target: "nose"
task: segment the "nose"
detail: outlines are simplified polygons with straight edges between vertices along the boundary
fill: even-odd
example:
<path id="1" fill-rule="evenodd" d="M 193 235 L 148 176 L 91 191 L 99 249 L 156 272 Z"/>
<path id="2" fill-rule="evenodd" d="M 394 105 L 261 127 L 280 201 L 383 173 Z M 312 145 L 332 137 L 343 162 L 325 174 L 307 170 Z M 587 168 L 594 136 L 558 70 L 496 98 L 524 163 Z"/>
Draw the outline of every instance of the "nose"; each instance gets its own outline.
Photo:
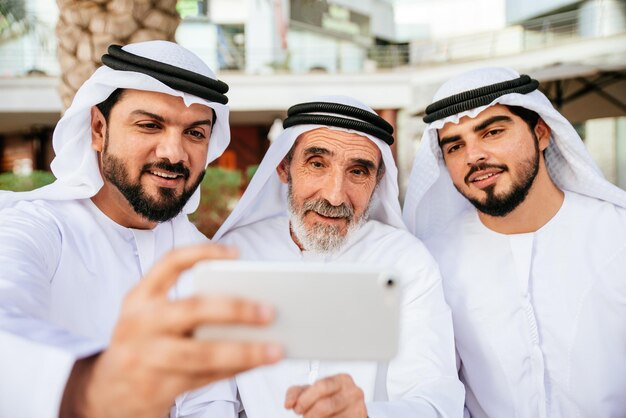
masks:
<path id="1" fill-rule="evenodd" d="M 338 206 L 346 202 L 346 194 L 344 177 L 339 173 L 334 172 L 327 175 L 322 187 L 322 197 L 327 200 L 330 204 L 334 206 Z"/>
<path id="2" fill-rule="evenodd" d="M 159 159 L 165 159 L 174 164 L 180 162 L 187 162 L 187 153 L 184 147 L 184 138 L 182 134 L 171 130 L 170 132 L 166 131 L 160 139 L 156 149 L 156 157 Z"/>
<path id="3" fill-rule="evenodd" d="M 487 159 L 488 155 L 485 149 L 482 144 L 477 141 L 469 141 L 465 144 L 466 156 L 466 161 L 467 165 L 474 165 L 483 162 Z"/>

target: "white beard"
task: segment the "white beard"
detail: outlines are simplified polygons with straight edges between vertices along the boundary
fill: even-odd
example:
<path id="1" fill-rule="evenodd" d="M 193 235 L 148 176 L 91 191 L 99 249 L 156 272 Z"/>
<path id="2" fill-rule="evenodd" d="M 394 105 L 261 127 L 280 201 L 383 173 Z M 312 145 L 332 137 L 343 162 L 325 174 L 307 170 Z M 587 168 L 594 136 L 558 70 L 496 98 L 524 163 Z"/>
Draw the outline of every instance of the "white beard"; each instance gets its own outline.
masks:
<path id="1" fill-rule="evenodd" d="M 367 220 L 369 215 L 369 206 L 362 216 L 349 222 L 345 235 L 341 235 L 339 226 L 335 225 L 326 225 L 322 223 L 314 224 L 310 230 L 304 222 L 303 214 L 299 214 L 292 204 L 292 200 L 290 197 L 289 202 L 289 217 L 291 230 L 303 249 L 322 254 L 331 255 L 337 253 L 353 233 L 357 230 L 362 227 Z"/>

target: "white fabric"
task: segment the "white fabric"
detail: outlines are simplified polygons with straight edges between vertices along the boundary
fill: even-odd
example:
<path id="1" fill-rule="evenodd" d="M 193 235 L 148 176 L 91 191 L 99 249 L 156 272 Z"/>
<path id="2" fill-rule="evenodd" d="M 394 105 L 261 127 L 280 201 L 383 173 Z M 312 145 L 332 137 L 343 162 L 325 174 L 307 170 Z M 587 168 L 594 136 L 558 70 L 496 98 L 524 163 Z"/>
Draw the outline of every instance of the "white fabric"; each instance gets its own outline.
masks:
<path id="1" fill-rule="evenodd" d="M 171 248 L 207 239 L 188 221 L 186 214 L 195 210 L 199 201 L 199 191 L 190 199 L 181 215 L 150 230 L 135 230 L 122 227 L 103 214 L 90 200 L 102 186 L 95 151 L 91 148 L 90 109 L 107 98 L 117 87 L 159 92 L 182 97 L 187 106 L 198 103 L 212 108 L 218 117 L 210 138 L 208 162 L 218 157 L 229 143 L 228 107 L 177 91 L 146 75 L 100 67 L 79 90 L 72 105 L 55 128 L 53 140 L 56 157 L 51 166 L 58 181 L 48 186 L 26 193 L 0 192 L 0 344 L 0 417 L 57 417 L 63 390 L 75 361 L 100 351 L 107 345 L 124 296 L 162 254 Z M 202 74 L 215 80 L 215 75 L 199 58 L 178 45 L 163 41 L 152 41 L 125 46 L 126 51 Z M 237 409 L 237 400 L 221 396 L 226 402 L 213 404 L 202 412 L 219 416 L 223 410 Z M 187 280 L 177 286 L 180 292 Z M 196 411 L 190 411 L 188 416 L 195 416 Z M 213 391 L 224 391 L 221 386 Z"/>
<path id="2" fill-rule="evenodd" d="M 66 381 L 75 361 L 101 350 L 107 345 L 125 295 L 163 254 L 172 248 L 207 239 L 182 215 L 151 230 L 133 230 L 116 224 L 99 210 L 90 199 L 79 200 L 22 202 L 0 212 L 0 300 L 0 417 L 56 417 Z"/>
<path id="3" fill-rule="evenodd" d="M 239 203 L 231 214 L 212 238 L 217 240 L 229 230 L 256 222 L 260 220 L 286 213 L 287 207 L 287 186 L 281 182 L 276 173 L 276 168 L 292 147 L 300 134 L 312 130 L 323 127 L 331 129 L 354 133 L 368 138 L 377 145 L 381 152 L 386 171 L 385 176 L 375 191 L 370 209 L 370 218 L 398 228 L 406 229 L 402 220 L 398 198 L 397 169 L 389 145 L 374 136 L 357 131 L 323 125 L 298 125 L 286 129 L 273 141 Z M 311 101 L 345 104 L 375 113 L 371 108 L 352 98 L 344 96 L 322 96 Z"/>
<path id="4" fill-rule="evenodd" d="M 626 413 L 626 210 L 606 202 L 571 192 L 566 192 L 562 208 L 548 223 L 534 233 L 506 235 L 493 232 L 484 226 L 473 209 L 465 211 L 441 234 L 426 243 L 440 264 L 446 298 L 452 309 L 456 343 L 461 362 L 461 377 L 466 385 L 467 407 L 474 418 L 499 417 L 533 418 L 552 417 L 567 418 L 586 417 L 620 418 Z"/>
<path id="5" fill-rule="evenodd" d="M 305 361 L 286 361 L 279 364 L 240 375 L 236 380 L 247 418 L 290 417 L 295 415 L 283 408 L 285 392 L 290 385 L 311 383 L 322 377 L 342 372 L 350 373 L 364 391 L 370 418 L 388 417 L 393 418 L 424 416 L 457 417 L 462 413 L 463 390 L 456 374 L 450 313 L 443 297 L 438 269 L 423 244 L 404 230 L 398 200 L 397 169 L 388 145 L 376 138 L 357 131 L 349 131 L 365 136 L 379 147 L 387 172 L 374 192 L 369 221 L 352 235 L 337 254 L 324 256 L 299 249 L 290 236 L 287 209 L 287 186 L 281 183 L 276 172 L 277 167 L 301 133 L 318 128 L 324 125 L 307 125 L 288 128 L 274 141 L 238 205 L 214 237 L 239 248 L 241 259 L 281 261 L 310 261 L 370 263 L 387 265 L 401 272 L 403 291 L 400 352 L 397 358 L 389 364 Z M 328 96 L 314 100 L 346 104 L 374 112 L 366 106 L 351 98 L 340 96 Z"/>
<path id="6" fill-rule="evenodd" d="M 373 362 L 285 361 L 277 365 L 254 370 L 237 376 L 236 380 L 242 402 L 248 418 L 267 418 L 294 417 L 297 415 L 283 408 L 286 390 L 292 385 L 309 384 L 323 377 L 340 373 L 349 373 L 364 392 L 369 418 L 460 417 L 463 407 L 463 388 L 457 377 L 455 365 L 453 335 L 450 320 L 450 311 L 444 300 L 438 268 L 421 242 L 403 230 L 370 220 L 353 235 L 336 255 L 325 256 L 300 250 L 290 236 L 288 215 L 267 219 L 235 229 L 224 236 L 221 242 L 238 247 L 242 259 L 279 261 L 352 262 L 362 264 L 371 263 L 390 267 L 401 273 L 400 283 L 402 290 L 400 351 L 397 357 L 387 365 Z M 324 309 L 322 300 L 319 308 Z"/>
<path id="7" fill-rule="evenodd" d="M 409 230 L 419 238 L 425 239 L 443 229 L 462 212 L 472 206 L 454 187 L 444 163 L 438 143 L 437 130 L 447 123 L 456 123 L 464 116 L 475 117 L 486 108 L 495 104 L 520 106 L 537 112 L 552 130 L 551 142 L 545 153 L 546 162 L 550 176 L 560 189 L 573 191 L 626 207 L 626 193 L 605 179 L 587 151 L 582 141 L 572 126 L 552 105 L 543 93 L 536 90 L 528 94 L 507 94 L 496 99 L 490 104 L 433 122 L 426 127 L 413 165 L 407 189 L 403 212 L 404 219 Z M 519 74 L 513 70 L 505 68 L 487 68 L 472 71 L 461 75 L 445 83 L 434 96 L 434 101 L 465 91 L 500 82 L 517 78 Z"/>
<path id="8" fill-rule="evenodd" d="M 96 151 L 91 148 L 90 109 L 95 105 L 103 101 L 117 88 L 123 88 L 158 92 L 181 97 L 187 106 L 197 103 L 213 108 L 217 118 L 215 125 L 212 129 L 208 151 L 207 164 L 221 155 L 230 142 L 230 131 L 228 119 L 229 111 L 228 106 L 213 102 L 176 90 L 145 74 L 126 71 L 118 71 L 102 65 L 78 90 L 72 104 L 58 123 L 53 135 L 53 145 L 56 156 L 51 165 L 51 169 L 57 179 L 53 184 L 28 192 L 15 193 L 11 192 L 0 192 L 0 208 L 12 205 L 17 201 L 42 199 L 57 200 L 81 199 L 94 196 L 103 184 L 98 167 Z M 163 41 L 148 41 L 124 46 L 122 49 L 131 53 L 192 71 L 213 79 L 217 79 L 212 70 L 193 53 L 174 43 Z M 193 213 L 199 204 L 200 194 L 199 189 L 190 199 L 184 209 L 184 213 Z"/>

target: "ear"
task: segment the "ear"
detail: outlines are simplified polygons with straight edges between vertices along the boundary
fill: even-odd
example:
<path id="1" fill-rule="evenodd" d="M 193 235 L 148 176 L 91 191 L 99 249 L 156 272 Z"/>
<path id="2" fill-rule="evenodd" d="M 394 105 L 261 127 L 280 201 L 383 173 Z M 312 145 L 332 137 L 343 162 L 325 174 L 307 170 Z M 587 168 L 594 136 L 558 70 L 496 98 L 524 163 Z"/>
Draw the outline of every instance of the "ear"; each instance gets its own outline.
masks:
<path id="1" fill-rule="evenodd" d="M 283 159 L 276 169 L 279 179 L 282 183 L 287 184 L 288 182 L 289 174 L 289 170 L 290 164 L 288 163 L 286 159 Z"/>
<path id="2" fill-rule="evenodd" d="M 537 123 L 535 127 L 534 131 L 539 143 L 539 147 L 540 151 L 544 151 L 548 146 L 550 141 L 551 131 L 550 127 L 546 124 L 544 120 L 540 118 Z"/>
<path id="3" fill-rule="evenodd" d="M 106 121 L 104 117 L 100 111 L 96 106 L 92 106 L 91 111 L 91 128 L 92 144 L 92 148 L 98 152 L 102 152 L 104 145 L 104 138 L 105 140 L 107 126 L 106 125 Z"/>

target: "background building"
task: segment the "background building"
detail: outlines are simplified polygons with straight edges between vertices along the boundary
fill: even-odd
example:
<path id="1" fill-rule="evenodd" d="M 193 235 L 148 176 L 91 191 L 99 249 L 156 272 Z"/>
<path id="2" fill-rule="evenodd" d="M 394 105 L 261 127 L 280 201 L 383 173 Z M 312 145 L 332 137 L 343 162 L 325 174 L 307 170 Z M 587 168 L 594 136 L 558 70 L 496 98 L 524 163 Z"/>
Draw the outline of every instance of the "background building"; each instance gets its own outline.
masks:
<path id="1" fill-rule="evenodd" d="M 573 121 L 608 178 L 626 189 L 626 0 L 590 0 L 582 1 L 542 0 L 521 2 L 505 0 L 179 0 L 177 7 L 183 18 L 176 34 L 177 41 L 202 56 L 230 86 L 232 145 L 217 164 L 242 170 L 259 162 L 267 149 L 270 128 L 279 126 L 288 106 L 320 94 L 348 94 L 366 102 L 397 128 L 395 154 L 399 164 L 401 186 L 406 178 L 423 128 L 420 116 L 439 84 L 462 71 L 485 66 L 510 66 L 541 80 L 543 89 L 566 116 Z M 21 3 L 25 19 L 0 20 L 0 171 L 22 170 L 29 165 L 46 170 L 53 155 L 49 137 L 63 107 L 56 91 L 60 72 L 56 59 L 55 23 L 58 15 L 55 0 L 7 0 L 0 5 Z"/>

